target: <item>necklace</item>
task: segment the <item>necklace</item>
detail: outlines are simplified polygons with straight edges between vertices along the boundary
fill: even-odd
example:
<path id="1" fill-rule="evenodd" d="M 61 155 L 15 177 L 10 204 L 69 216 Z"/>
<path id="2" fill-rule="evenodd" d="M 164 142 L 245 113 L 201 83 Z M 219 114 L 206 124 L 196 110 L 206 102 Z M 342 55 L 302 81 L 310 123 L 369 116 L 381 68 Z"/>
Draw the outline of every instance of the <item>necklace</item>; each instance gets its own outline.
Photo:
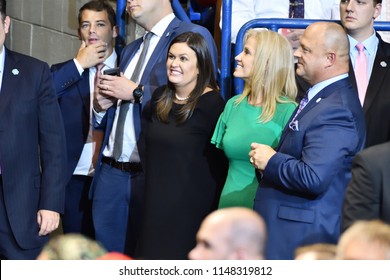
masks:
<path id="1" fill-rule="evenodd" d="M 189 98 L 189 96 L 183 98 L 179 96 L 175 93 L 175 98 L 179 101 L 187 101 Z"/>

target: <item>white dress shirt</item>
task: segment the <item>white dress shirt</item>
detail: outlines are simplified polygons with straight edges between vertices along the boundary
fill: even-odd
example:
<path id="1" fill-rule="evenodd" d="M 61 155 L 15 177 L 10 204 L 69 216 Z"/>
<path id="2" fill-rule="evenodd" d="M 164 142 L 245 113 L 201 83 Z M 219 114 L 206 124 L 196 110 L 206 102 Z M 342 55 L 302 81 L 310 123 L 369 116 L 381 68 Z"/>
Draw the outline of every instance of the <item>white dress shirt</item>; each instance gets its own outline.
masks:
<path id="1" fill-rule="evenodd" d="M 92 111 L 93 105 L 94 91 L 96 71 L 96 67 L 90 67 L 89 70 L 89 77 L 90 99 L 90 121 L 88 134 L 86 142 L 84 145 L 79 161 L 77 165 L 73 174 L 76 175 L 92 176 L 94 172 L 94 168 L 92 163 L 92 159 L 94 154 L 95 148 L 95 144 L 96 144 L 93 140 L 92 133 L 93 129 L 92 118 Z M 109 69 L 116 67 L 117 55 L 114 50 L 113 52 L 104 62 L 104 66 L 101 71 L 103 72 L 104 70 Z M 75 64 L 81 76 L 83 72 L 84 70 L 75 58 L 74 60 Z"/>
<path id="2" fill-rule="evenodd" d="M 125 124 L 126 129 L 123 138 L 124 143 L 123 144 L 122 154 L 118 160 L 118 161 L 123 162 L 139 162 L 140 160 L 138 151 L 136 143 L 136 139 L 134 127 L 133 114 L 133 104 L 131 103 L 126 117 Z M 160 39 L 171 22 L 175 17 L 173 13 L 160 20 L 151 31 L 154 35 L 151 39 L 150 43 L 143 67 L 140 73 L 140 77 L 142 77 L 144 69 L 148 62 Z M 107 157 L 112 157 L 117 124 L 120 108 L 120 100 L 115 113 L 115 117 L 112 129 L 110 134 L 109 139 L 108 145 L 104 148 L 103 155 Z M 124 74 L 126 78 L 130 79 L 142 50 L 143 46 L 143 42 L 139 49 L 134 56 L 125 70 Z M 98 123 L 100 121 L 97 119 Z"/>
<path id="3" fill-rule="evenodd" d="M 288 18 L 289 14 L 289 0 L 232 0 L 232 19 L 231 40 L 232 44 L 236 42 L 237 33 L 244 24 L 252 19 L 261 18 Z M 305 0 L 304 5 L 304 19 L 340 19 L 339 8 L 340 0 Z M 221 15 L 220 28 L 222 25 L 222 17 Z"/>

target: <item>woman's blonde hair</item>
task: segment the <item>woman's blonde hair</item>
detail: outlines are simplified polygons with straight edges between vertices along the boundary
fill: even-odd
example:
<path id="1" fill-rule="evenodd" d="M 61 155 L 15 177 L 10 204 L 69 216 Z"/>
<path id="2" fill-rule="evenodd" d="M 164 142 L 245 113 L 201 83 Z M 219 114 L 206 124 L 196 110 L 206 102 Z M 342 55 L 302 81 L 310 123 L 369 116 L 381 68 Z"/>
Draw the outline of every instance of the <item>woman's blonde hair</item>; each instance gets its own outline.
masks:
<path id="1" fill-rule="evenodd" d="M 273 31 L 265 30 L 258 30 L 250 29 L 245 33 L 244 43 L 252 36 L 257 42 L 257 47 L 255 53 L 255 57 L 250 77 L 246 80 L 243 92 L 241 97 L 236 100 L 237 105 L 250 95 L 254 98 L 251 100 L 257 100 L 260 94 L 263 94 L 261 100 L 262 112 L 259 118 L 260 122 L 266 123 L 272 119 L 275 113 L 276 107 L 276 103 L 285 103 L 294 102 L 297 94 L 297 88 L 295 79 L 294 62 L 293 54 L 291 45 L 285 37 Z M 289 98 L 281 98 L 284 96 Z"/>

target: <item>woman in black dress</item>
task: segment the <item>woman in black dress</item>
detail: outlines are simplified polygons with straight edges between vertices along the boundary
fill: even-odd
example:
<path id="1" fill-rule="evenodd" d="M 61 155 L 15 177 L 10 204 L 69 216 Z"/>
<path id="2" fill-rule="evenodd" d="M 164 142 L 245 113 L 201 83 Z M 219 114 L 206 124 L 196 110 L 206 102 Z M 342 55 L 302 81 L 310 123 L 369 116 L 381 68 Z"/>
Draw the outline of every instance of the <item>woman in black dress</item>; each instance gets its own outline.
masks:
<path id="1" fill-rule="evenodd" d="M 219 195 L 225 179 L 227 163 L 222 153 L 214 148 L 210 143 L 211 136 L 218 118 L 224 107 L 224 102 L 219 93 L 214 74 L 211 57 L 204 39 L 199 33 L 188 32 L 180 35 L 173 40 L 169 48 L 166 66 L 167 68 L 168 82 L 166 86 L 156 89 L 151 100 L 150 106 L 145 113 L 148 120 L 146 128 L 143 135 L 146 147 L 146 199 L 144 224 L 138 251 L 142 259 L 186 259 L 188 252 L 196 245 L 195 236 L 203 218 L 217 207 Z"/>

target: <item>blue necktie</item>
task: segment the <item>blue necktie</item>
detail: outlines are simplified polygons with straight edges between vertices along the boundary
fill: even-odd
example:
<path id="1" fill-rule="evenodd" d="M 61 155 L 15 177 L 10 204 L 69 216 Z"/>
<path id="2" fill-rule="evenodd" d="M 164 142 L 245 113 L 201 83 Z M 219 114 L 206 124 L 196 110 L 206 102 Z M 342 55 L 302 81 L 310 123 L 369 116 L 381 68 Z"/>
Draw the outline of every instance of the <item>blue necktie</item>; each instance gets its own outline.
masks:
<path id="1" fill-rule="evenodd" d="M 289 18 L 304 18 L 304 0 L 290 0 L 289 9 Z"/>

